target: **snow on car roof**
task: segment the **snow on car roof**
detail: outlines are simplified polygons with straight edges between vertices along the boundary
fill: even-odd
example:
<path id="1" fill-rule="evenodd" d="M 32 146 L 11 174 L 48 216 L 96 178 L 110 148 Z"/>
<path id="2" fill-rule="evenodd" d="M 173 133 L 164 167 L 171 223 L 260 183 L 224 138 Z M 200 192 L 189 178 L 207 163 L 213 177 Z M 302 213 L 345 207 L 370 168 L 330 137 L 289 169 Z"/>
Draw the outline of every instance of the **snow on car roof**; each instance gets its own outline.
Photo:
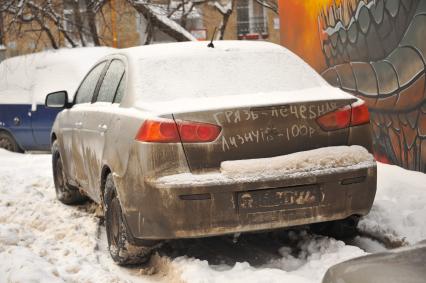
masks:
<path id="1" fill-rule="evenodd" d="M 62 49 L 54 51 L 47 51 L 28 55 L 13 57 L 3 61 L 0 65 L 0 103 L 13 104 L 44 104 L 45 97 L 48 93 L 61 90 L 67 90 L 71 100 L 80 82 L 92 65 L 99 59 L 107 54 L 112 52 L 115 49 L 102 47 L 91 47 L 85 48 Z"/>
<path id="2" fill-rule="evenodd" d="M 167 102 L 188 99 L 232 96 L 244 94 L 251 94 L 293 91 L 302 89 L 317 88 L 328 84 L 304 61 L 287 49 L 279 45 L 263 42 L 227 41 L 217 41 L 214 48 L 207 47 L 208 42 L 196 42 L 174 43 L 131 48 L 119 51 L 129 59 L 129 66 L 132 70 L 129 80 L 134 94 L 135 101 L 140 101 L 146 103 Z"/>
<path id="3" fill-rule="evenodd" d="M 320 93 L 327 93 L 322 99 L 352 98 L 340 91 L 337 95 L 320 75 L 305 62 L 289 50 L 279 45 L 265 42 L 231 41 L 216 41 L 213 48 L 207 48 L 208 42 L 196 42 L 174 43 L 131 48 L 119 51 L 129 59 L 129 65 L 132 70 L 130 80 L 134 93 L 136 104 L 143 104 L 146 109 L 155 104 L 163 104 L 159 107 L 165 110 L 165 103 L 190 106 L 189 101 L 196 99 L 218 98 L 237 104 L 258 96 L 261 101 L 268 101 L 268 96 L 273 96 L 276 103 L 292 101 L 303 99 L 314 100 L 320 97 Z M 244 100 L 234 98 L 245 96 Z"/>

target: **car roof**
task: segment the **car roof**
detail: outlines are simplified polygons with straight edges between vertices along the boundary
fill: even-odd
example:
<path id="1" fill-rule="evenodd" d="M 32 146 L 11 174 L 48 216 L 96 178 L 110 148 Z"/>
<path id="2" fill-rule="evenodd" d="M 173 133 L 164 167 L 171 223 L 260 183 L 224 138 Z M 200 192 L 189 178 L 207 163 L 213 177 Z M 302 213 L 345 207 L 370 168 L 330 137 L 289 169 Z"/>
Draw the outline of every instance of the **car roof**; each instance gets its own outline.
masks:
<path id="1" fill-rule="evenodd" d="M 190 56 L 208 54 L 219 51 L 234 52 L 262 53 L 263 52 L 286 52 L 291 53 L 290 51 L 279 45 L 267 42 L 263 42 L 259 41 L 255 42 L 249 41 L 239 41 L 224 40 L 220 41 L 213 41 L 214 48 L 210 48 L 207 46 L 209 42 L 208 41 L 169 43 L 156 44 L 145 46 L 141 46 L 123 49 L 116 53 L 124 55 L 130 59 L 154 59 L 158 58 L 165 59 L 169 57 L 186 56 Z"/>
<path id="2" fill-rule="evenodd" d="M 52 91 L 64 90 L 68 91 L 71 100 L 80 82 L 95 62 L 102 57 L 116 50 L 112 48 L 102 47 L 86 47 L 84 48 L 65 48 L 57 50 L 52 50 L 9 58 L 0 63 L 0 103 L 27 104 L 37 103 L 38 104 L 44 104 L 45 96 Z"/>

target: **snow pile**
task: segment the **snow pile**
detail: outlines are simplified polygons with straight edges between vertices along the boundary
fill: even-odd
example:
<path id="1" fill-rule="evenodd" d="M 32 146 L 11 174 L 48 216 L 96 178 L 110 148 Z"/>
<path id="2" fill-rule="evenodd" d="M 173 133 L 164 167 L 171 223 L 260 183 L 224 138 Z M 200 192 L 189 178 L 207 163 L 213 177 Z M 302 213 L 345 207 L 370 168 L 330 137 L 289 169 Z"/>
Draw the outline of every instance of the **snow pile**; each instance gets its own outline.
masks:
<path id="1" fill-rule="evenodd" d="M 183 173 L 172 175 L 164 176 L 154 180 L 148 180 L 151 184 L 160 188 L 166 187 L 185 186 L 210 186 L 243 183 L 259 181 L 266 181 L 314 176 L 324 174 L 337 173 L 364 168 L 368 168 L 375 165 L 374 157 L 364 148 L 360 146 L 335 146 L 294 153 L 287 155 L 269 158 L 229 161 L 225 161 L 221 163 L 220 173 L 215 172 L 211 173 L 201 174 Z"/>
<path id="2" fill-rule="evenodd" d="M 185 256 L 173 259 L 167 256 L 154 256 L 151 264 L 158 273 L 153 275 L 145 269 L 120 267 L 114 264 L 108 254 L 105 231 L 94 214 L 91 206 L 66 206 L 56 200 L 51 171 L 51 155 L 41 155 L 17 154 L 0 150 L 0 242 L 0 282 L 207 282 L 274 282 L 319 283 L 327 268 L 342 261 L 365 254 L 364 250 L 368 252 L 381 251 L 383 246 L 367 237 L 358 237 L 348 244 L 331 238 L 308 234 L 303 231 L 289 233 L 290 242 L 282 247 L 280 242 L 278 252 L 280 256 L 257 266 L 241 261 L 232 266 L 223 264 L 214 266 L 207 261 Z M 360 226 L 366 233 L 399 238 L 405 237 L 410 244 L 426 238 L 425 206 L 426 200 L 426 174 L 408 171 L 394 166 L 378 164 L 378 191 L 372 212 L 360 222 Z M 258 254 L 263 256 L 270 248 L 270 243 L 265 243 L 264 250 Z M 205 250 L 210 253 L 214 247 L 208 246 Z M 263 249 L 260 244 L 256 249 Z"/>
<path id="3" fill-rule="evenodd" d="M 68 91 L 70 100 L 72 100 L 74 94 L 81 81 L 92 65 L 102 57 L 112 52 L 115 49 L 100 47 L 87 48 L 63 49 L 56 51 L 47 51 L 23 56 L 13 57 L 4 61 L 0 65 L 0 103 L 19 104 L 44 104 L 46 95 L 51 92 L 64 90 Z"/>
<path id="4" fill-rule="evenodd" d="M 231 176 L 235 177 L 239 176 L 260 175 L 266 176 L 270 175 L 289 174 L 296 172 L 307 172 L 316 170 L 320 170 L 344 167 L 361 164 L 367 162 L 369 163 L 374 161 L 374 157 L 363 147 L 354 145 L 355 146 L 335 146 L 322 148 L 269 158 L 254 159 L 231 161 L 226 161 L 221 163 L 221 173 L 227 176 Z"/>
<path id="5" fill-rule="evenodd" d="M 359 229 L 378 238 L 393 242 L 397 242 L 403 239 L 409 244 L 413 244 L 426 239 L 426 174 L 412 171 L 405 170 L 400 167 L 378 163 L 378 188 L 373 207 L 370 213 L 359 222 Z"/>
<path id="6" fill-rule="evenodd" d="M 50 160 L 51 155 L 25 155 L 10 153 L 0 149 L 0 212 L 0 282 L 120 282 L 120 277 L 105 271 L 99 263 L 97 249 L 98 219 L 79 208 L 66 206 L 56 200 L 52 179 Z M 104 252 L 103 257 L 110 256 Z"/>
<path id="7" fill-rule="evenodd" d="M 3 258 L 7 256 L 8 260 L 3 262 L 0 267 L 0 272 L 5 278 L 0 278 L 0 281 L 5 280 L 5 282 L 44 282 L 48 283 L 61 282 L 65 282 L 60 279 L 58 271 L 54 265 L 43 258 L 23 247 L 18 246 L 15 248 L 6 249 L 6 252 L 0 254 Z"/>

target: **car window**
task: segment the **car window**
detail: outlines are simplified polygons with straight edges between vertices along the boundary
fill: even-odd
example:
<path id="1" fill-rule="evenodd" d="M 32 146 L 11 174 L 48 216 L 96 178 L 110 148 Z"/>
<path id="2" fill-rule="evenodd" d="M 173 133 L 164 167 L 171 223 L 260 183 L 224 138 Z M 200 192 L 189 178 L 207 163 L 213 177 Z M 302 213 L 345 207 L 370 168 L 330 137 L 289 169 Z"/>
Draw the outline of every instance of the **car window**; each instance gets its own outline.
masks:
<path id="1" fill-rule="evenodd" d="M 103 62 L 98 65 L 90 71 L 90 72 L 86 77 L 80 86 L 76 94 L 76 99 L 75 103 L 78 104 L 84 103 L 88 103 L 92 101 L 92 98 L 101 74 L 107 62 Z"/>
<path id="2" fill-rule="evenodd" d="M 113 60 L 110 65 L 105 75 L 102 83 L 98 93 L 97 102 L 113 102 L 115 95 L 125 70 L 124 64 L 119 60 Z"/>
<path id="3" fill-rule="evenodd" d="M 121 103 L 121 101 L 125 91 L 126 75 L 124 72 L 123 74 L 119 85 L 114 99 L 114 103 Z"/>

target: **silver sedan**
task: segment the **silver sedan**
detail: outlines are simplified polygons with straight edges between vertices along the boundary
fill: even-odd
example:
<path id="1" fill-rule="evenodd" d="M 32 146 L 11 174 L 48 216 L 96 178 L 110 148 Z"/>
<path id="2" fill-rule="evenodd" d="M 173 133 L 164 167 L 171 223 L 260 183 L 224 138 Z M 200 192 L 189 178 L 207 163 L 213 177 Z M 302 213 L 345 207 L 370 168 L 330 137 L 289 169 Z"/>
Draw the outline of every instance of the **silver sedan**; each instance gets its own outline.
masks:
<path id="1" fill-rule="evenodd" d="M 46 106 L 56 108 L 64 108 L 55 121 L 51 135 L 53 170 L 58 199 L 67 204 L 82 202 L 88 197 L 104 207 L 109 248 L 113 259 L 121 265 L 146 261 L 156 244 L 166 239 L 203 237 L 283 228 L 292 226 L 313 224 L 318 230 L 342 236 L 353 235 L 359 217 L 368 213 L 372 205 L 376 189 L 376 164 L 370 152 L 371 142 L 368 110 L 363 101 L 330 86 L 303 61 L 285 48 L 271 43 L 224 41 L 215 43 L 212 49 L 202 42 L 157 45 L 120 50 L 98 62 L 83 80 L 72 101 L 68 101 L 68 93 L 61 91 L 47 95 Z"/>

